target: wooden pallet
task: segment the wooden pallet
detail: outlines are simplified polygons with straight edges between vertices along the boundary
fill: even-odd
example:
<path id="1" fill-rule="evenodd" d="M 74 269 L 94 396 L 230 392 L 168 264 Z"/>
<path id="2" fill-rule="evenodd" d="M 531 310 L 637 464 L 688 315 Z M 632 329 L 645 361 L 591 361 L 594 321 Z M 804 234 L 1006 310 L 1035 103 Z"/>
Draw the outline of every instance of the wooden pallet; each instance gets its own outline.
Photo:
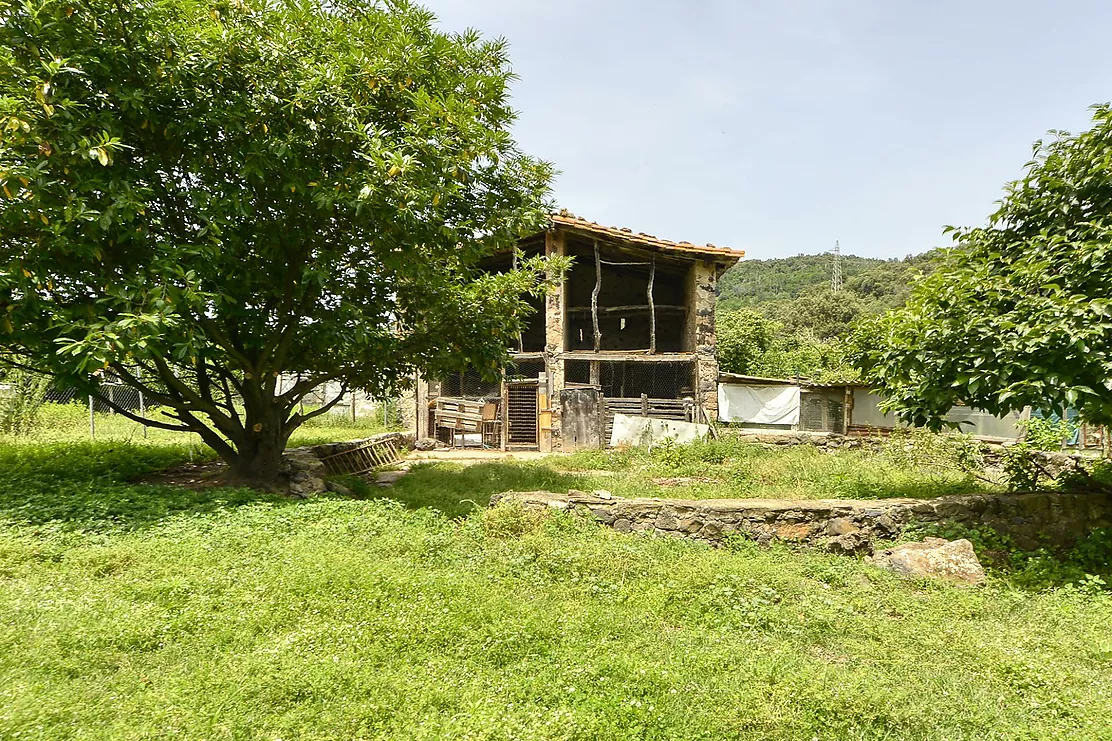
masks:
<path id="1" fill-rule="evenodd" d="M 356 447 L 333 454 L 322 458 L 322 462 L 330 474 L 362 474 L 379 467 L 396 462 L 401 458 L 399 452 L 396 438 L 391 437 L 383 439 L 367 441 Z"/>

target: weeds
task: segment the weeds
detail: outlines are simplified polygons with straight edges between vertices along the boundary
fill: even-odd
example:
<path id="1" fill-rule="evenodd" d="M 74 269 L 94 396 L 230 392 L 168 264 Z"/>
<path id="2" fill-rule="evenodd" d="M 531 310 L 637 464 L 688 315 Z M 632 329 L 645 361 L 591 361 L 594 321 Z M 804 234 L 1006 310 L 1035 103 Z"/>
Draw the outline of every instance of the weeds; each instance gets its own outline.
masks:
<path id="1" fill-rule="evenodd" d="M 969 540 L 981 558 L 996 575 L 1023 589 L 1042 590 L 1060 587 L 1071 587 L 1088 591 L 1107 589 L 1112 581 L 1112 528 L 1096 529 L 1072 547 L 1064 550 L 1041 547 L 1034 550 L 1019 549 L 1011 538 L 990 528 L 973 528 L 953 523 L 918 526 L 908 533 L 909 537 L 941 537 L 951 540 L 961 538 Z"/>

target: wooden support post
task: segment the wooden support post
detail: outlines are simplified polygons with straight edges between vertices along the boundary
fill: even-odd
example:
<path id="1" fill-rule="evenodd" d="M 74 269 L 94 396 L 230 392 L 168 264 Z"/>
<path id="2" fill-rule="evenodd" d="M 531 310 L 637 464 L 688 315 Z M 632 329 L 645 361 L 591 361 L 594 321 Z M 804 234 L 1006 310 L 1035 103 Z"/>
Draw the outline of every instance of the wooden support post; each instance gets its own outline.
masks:
<path id="1" fill-rule="evenodd" d="M 589 361 L 589 383 L 594 386 L 600 386 L 601 382 L 600 375 L 600 362 L 596 360 Z"/>
<path id="2" fill-rule="evenodd" d="M 647 417 L 649 416 L 649 402 L 647 394 L 642 393 L 641 396 L 642 416 Z"/>
<path id="3" fill-rule="evenodd" d="M 508 450 L 509 436 L 509 416 L 508 412 L 509 400 L 508 385 L 504 379 L 501 384 L 501 396 L 500 407 L 501 425 L 500 436 L 501 450 L 505 451 Z"/>
<path id="4" fill-rule="evenodd" d="M 594 242 L 594 251 L 596 271 L 596 283 L 593 289 L 591 299 L 592 320 L 593 328 L 593 347 L 595 352 L 599 352 L 601 343 L 601 335 L 599 327 L 598 314 L 598 301 L 601 285 L 601 262 L 598 242 L 597 238 Z"/>
<path id="5" fill-rule="evenodd" d="M 515 272 L 518 268 L 518 254 L 519 250 L 517 246 L 515 245 L 512 252 L 512 268 Z M 524 352 L 523 339 L 523 334 L 519 333 L 517 337 L 517 346 L 516 348 L 517 352 Z"/>
<path id="6" fill-rule="evenodd" d="M 656 264 L 655 256 L 653 256 L 650 269 L 650 273 L 647 294 L 650 318 L 650 353 L 656 353 L 656 321 L 654 299 L 653 294 L 655 278 Z"/>
<path id="7" fill-rule="evenodd" d="M 843 412 L 842 434 L 848 435 L 850 426 L 852 422 L 853 396 L 851 389 L 847 386 L 844 391 Z"/>

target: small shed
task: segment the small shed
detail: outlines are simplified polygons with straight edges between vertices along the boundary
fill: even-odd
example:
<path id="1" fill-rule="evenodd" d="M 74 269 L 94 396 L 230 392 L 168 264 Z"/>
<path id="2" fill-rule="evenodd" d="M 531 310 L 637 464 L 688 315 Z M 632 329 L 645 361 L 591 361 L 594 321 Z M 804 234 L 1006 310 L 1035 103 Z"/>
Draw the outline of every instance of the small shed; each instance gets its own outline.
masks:
<path id="1" fill-rule="evenodd" d="M 719 421 L 736 423 L 755 429 L 771 429 L 845 433 L 851 422 L 847 412 L 852 407 L 851 386 L 814 383 L 802 378 L 791 379 L 763 377 L 729 373 L 721 373 L 719 377 Z"/>
<path id="2" fill-rule="evenodd" d="M 893 414 L 880 409 L 885 397 L 876 388 L 863 384 L 826 384 L 813 382 L 803 378 L 771 378 L 728 373 L 720 373 L 719 378 L 719 421 L 750 429 L 790 430 L 833 433 L 860 436 L 887 435 L 896 427 L 901 425 Z M 1016 439 L 1022 435 L 1020 421 L 1030 416 L 1030 410 L 998 417 L 973 407 L 956 406 L 945 416 L 948 420 L 960 423 L 962 431 L 982 439 L 999 441 Z"/>

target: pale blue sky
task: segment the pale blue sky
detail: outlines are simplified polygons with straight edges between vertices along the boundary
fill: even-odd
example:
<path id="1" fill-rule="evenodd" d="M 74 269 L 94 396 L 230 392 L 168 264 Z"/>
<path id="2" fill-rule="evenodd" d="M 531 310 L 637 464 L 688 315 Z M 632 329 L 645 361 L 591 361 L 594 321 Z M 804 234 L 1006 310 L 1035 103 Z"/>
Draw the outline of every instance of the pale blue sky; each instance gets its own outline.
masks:
<path id="1" fill-rule="evenodd" d="M 1007 181 L 1019 176 L 1032 142 L 1049 129 L 1085 129 L 1090 104 L 1112 99 L 1112 2 L 1093 0 L 725 0 L 423 0 L 450 30 L 472 27 L 509 40 L 514 69 L 521 78 L 513 87 L 517 139 L 526 151 L 554 162 L 562 172 L 554 187 L 560 205 L 591 219 L 669 238 L 745 249 L 750 259 L 827 251 L 838 238 L 845 253 L 884 257 L 901 256 L 946 243 L 942 226 L 982 223 Z"/>

